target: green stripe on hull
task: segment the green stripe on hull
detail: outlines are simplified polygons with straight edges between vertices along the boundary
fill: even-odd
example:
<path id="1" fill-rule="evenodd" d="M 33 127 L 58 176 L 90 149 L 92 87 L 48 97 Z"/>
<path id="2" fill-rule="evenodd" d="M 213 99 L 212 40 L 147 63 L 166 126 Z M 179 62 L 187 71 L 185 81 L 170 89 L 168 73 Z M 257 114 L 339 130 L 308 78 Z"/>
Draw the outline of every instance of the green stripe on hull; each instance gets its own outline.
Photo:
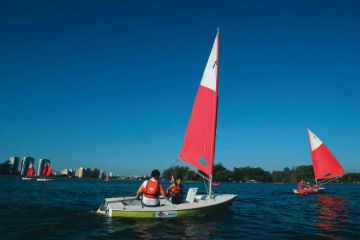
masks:
<path id="1" fill-rule="evenodd" d="M 136 218 L 157 218 L 178 217 L 182 217 L 197 216 L 202 215 L 206 213 L 206 208 L 202 209 L 195 209 L 187 210 L 167 211 L 129 211 L 113 210 L 112 213 L 112 217 L 117 217 Z"/>

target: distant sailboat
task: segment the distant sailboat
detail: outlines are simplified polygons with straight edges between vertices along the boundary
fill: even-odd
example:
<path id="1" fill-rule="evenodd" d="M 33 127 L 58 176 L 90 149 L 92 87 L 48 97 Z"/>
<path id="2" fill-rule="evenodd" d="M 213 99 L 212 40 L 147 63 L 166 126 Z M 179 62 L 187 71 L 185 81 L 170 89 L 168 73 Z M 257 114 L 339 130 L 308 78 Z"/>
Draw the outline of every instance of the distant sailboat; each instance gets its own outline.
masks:
<path id="1" fill-rule="evenodd" d="M 157 207 L 145 207 L 133 197 L 108 198 L 99 208 L 97 212 L 110 216 L 123 217 L 151 218 L 166 217 L 186 217 L 207 215 L 211 212 L 221 212 L 224 207 L 228 207 L 237 196 L 233 194 L 214 194 L 212 191 L 212 178 L 214 162 L 218 99 L 218 66 L 219 44 L 219 32 L 216 37 L 202 77 L 192 110 L 185 135 L 182 147 L 179 155 L 179 159 L 187 163 L 193 167 L 205 173 L 208 177 L 202 176 L 209 182 L 208 194 L 201 195 L 197 195 L 198 188 L 189 188 L 185 201 L 180 204 L 174 205 L 162 199 L 160 200 L 161 204 Z"/>
<path id="2" fill-rule="evenodd" d="M 21 179 L 24 180 L 33 180 L 35 178 L 36 174 L 33 166 L 32 163 L 30 163 L 26 176 Z"/>
<path id="3" fill-rule="evenodd" d="M 106 174 L 105 181 L 109 181 L 109 176 L 107 175 Z"/>
<path id="4" fill-rule="evenodd" d="M 293 192 L 297 194 L 306 194 L 321 193 L 325 190 L 320 186 L 332 181 L 336 178 L 346 174 L 346 172 L 335 157 L 326 146 L 311 130 L 307 129 L 312 159 L 315 178 L 316 186 L 319 187 L 312 188 L 298 189 L 294 189 Z"/>
<path id="5" fill-rule="evenodd" d="M 41 173 L 41 178 L 37 178 L 37 181 L 51 181 L 54 180 L 49 178 L 52 174 L 52 170 L 49 163 L 46 164 L 48 165 L 45 165 Z"/>

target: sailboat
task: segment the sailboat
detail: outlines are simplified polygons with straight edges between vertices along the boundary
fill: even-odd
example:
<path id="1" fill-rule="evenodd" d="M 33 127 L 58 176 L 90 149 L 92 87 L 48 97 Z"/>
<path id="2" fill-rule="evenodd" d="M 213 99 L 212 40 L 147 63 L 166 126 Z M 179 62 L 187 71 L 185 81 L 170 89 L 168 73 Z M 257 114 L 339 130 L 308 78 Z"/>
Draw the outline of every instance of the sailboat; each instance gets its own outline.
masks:
<path id="1" fill-rule="evenodd" d="M 32 163 L 30 163 L 27 173 L 24 178 L 23 176 L 22 179 L 23 180 L 33 180 L 36 175 L 34 168 Z"/>
<path id="2" fill-rule="evenodd" d="M 106 174 L 105 181 L 109 181 L 109 176 L 107 175 Z"/>
<path id="3" fill-rule="evenodd" d="M 37 182 L 38 181 L 46 182 L 54 180 L 50 178 L 49 178 L 52 174 L 52 170 L 49 163 L 47 163 L 44 167 L 41 173 L 41 178 L 37 178 Z"/>
<path id="4" fill-rule="evenodd" d="M 218 96 L 218 71 L 219 39 L 219 30 L 214 41 L 210 55 L 208 59 L 195 100 L 181 150 L 179 155 L 179 159 L 206 174 L 207 176 L 202 175 L 208 182 L 208 193 L 203 195 L 197 194 L 198 188 L 189 188 L 186 199 L 183 203 L 174 205 L 164 199 L 160 199 L 160 206 L 156 207 L 150 207 L 142 206 L 141 201 L 135 200 L 135 197 L 129 197 L 107 198 L 96 212 L 113 217 L 157 218 L 177 217 L 200 216 L 206 215 L 212 212 L 217 212 L 229 206 L 237 196 L 233 194 L 214 194 L 212 191 L 212 175 L 214 163 L 217 116 Z"/>
<path id="5" fill-rule="evenodd" d="M 294 194 L 306 194 L 323 193 L 325 189 L 320 185 L 330 182 L 339 177 L 347 173 L 335 157 L 321 140 L 309 129 L 307 129 L 312 159 L 315 178 L 315 183 L 316 187 L 311 187 L 309 186 L 303 189 L 293 189 Z"/>

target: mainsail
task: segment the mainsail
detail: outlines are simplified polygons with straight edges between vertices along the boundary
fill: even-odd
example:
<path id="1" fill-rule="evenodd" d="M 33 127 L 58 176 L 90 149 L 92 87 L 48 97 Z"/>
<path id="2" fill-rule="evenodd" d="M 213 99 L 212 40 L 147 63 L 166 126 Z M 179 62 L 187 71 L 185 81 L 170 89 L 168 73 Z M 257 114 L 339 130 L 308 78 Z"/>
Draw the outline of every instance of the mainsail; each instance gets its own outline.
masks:
<path id="1" fill-rule="evenodd" d="M 44 165 L 43 171 L 42 169 L 41 175 L 47 177 L 51 176 L 52 172 L 52 170 L 49 164 L 45 166 Z"/>
<path id="2" fill-rule="evenodd" d="M 52 170 L 49 164 L 47 167 L 47 172 L 46 170 L 45 176 L 47 177 L 51 176 L 52 172 Z"/>
<path id="3" fill-rule="evenodd" d="M 30 164 L 30 165 L 27 172 L 26 177 L 32 177 L 36 176 L 36 174 L 34 168 L 32 164 Z"/>
<path id="4" fill-rule="evenodd" d="M 315 177 L 316 180 L 322 180 L 331 179 L 342 175 L 346 173 L 343 168 L 335 157 L 326 146 L 312 131 L 308 129 L 308 134 L 310 146 L 313 165 Z"/>
<path id="5" fill-rule="evenodd" d="M 217 118 L 218 92 L 218 66 L 219 44 L 219 31 L 215 38 L 212 49 L 205 68 L 192 110 L 181 150 L 179 156 L 180 159 L 190 164 L 210 176 L 212 175 L 215 150 L 215 142 Z"/>

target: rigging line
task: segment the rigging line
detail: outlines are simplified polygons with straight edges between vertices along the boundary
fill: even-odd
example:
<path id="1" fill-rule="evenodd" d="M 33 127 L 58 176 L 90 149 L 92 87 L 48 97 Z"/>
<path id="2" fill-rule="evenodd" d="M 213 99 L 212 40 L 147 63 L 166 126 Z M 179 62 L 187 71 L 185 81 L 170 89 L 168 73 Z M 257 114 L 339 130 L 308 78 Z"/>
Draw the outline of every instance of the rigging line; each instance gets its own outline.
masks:
<path id="1" fill-rule="evenodd" d="M 189 166 L 190 169 L 195 169 L 195 171 L 193 171 L 204 179 L 206 179 L 207 181 L 211 181 L 210 180 L 209 178 L 204 176 L 204 175 L 199 172 L 199 169 L 194 168 L 194 167 L 185 161 L 180 158 L 177 159 L 180 160 L 188 166 Z"/>
<path id="2" fill-rule="evenodd" d="M 176 162 L 180 161 L 179 160 L 178 158 L 169 166 L 171 167 L 175 166 Z"/>

